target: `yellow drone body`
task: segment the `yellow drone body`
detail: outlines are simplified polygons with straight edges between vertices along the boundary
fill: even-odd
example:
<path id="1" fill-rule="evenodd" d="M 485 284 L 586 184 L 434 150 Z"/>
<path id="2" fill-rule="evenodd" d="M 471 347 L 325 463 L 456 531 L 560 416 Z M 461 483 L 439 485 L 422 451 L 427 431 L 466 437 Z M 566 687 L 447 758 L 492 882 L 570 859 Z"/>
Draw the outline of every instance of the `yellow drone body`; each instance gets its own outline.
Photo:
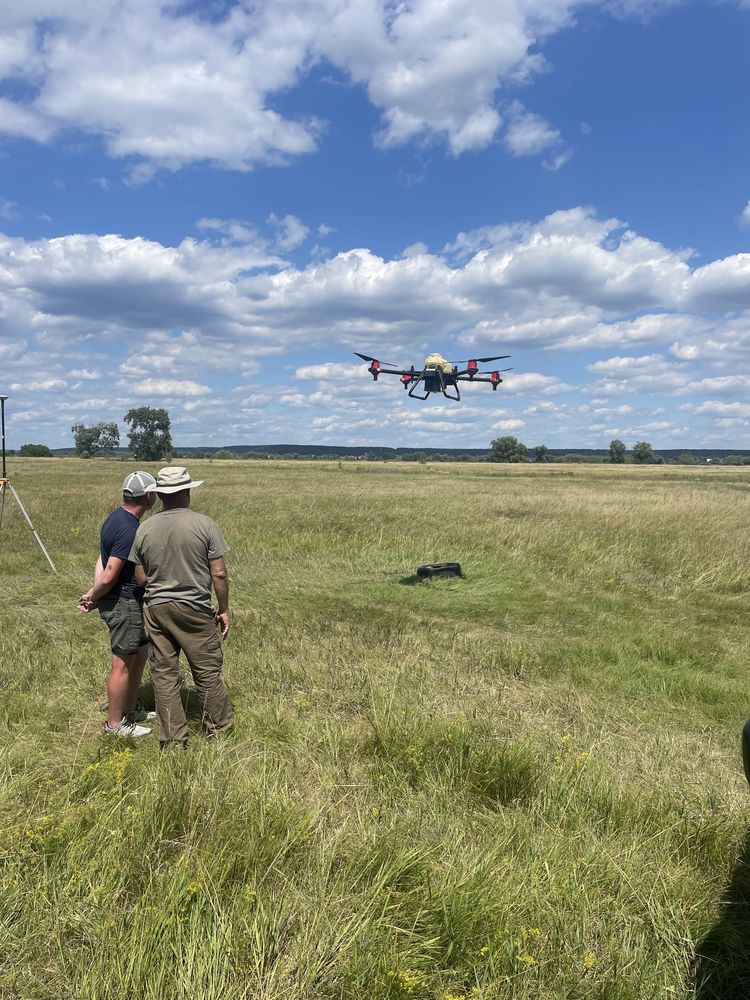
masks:
<path id="1" fill-rule="evenodd" d="M 453 365 L 439 354 L 437 353 L 433 353 L 426 358 L 424 364 L 425 369 L 432 367 L 433 368 L 440 368 L 447 374 L 451 373 L 453 369 Z"/>

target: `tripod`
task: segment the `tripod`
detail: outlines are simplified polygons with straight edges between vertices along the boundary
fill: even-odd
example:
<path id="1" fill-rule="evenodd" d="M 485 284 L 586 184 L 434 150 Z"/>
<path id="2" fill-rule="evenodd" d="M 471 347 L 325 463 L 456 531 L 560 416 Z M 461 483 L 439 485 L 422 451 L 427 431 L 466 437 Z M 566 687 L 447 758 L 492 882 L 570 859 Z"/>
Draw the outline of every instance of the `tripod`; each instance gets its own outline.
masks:
<path id="1" fill-rule="evenodd" d="M 2 435 L 2 476 L 0 480 L 0 526 L 1 528 L 5 502 L 6 490 L 10 491 L 44 555 L 49 563 L 53 572 L 57 572 L 54 564 L 31 520 L 16 490 L 7 475 L 6 466 L 5 421 L 5 402 L 8 396 L 0 396 L 0 423 Z"/>

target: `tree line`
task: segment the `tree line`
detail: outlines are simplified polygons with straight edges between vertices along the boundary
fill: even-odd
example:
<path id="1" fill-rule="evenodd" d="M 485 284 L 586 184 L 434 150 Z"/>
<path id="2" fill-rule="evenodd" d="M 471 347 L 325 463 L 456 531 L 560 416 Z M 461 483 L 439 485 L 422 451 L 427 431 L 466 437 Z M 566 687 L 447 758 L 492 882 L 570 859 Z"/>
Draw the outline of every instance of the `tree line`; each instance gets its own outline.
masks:
<path id="1" fill-rule="evenodd" d="M 505 436 L 492 440 L 488 460 L 494 462 L 514 463 L 523 462 L 607 462 L 611 464 L 624 464 L 629 461 L 635 464 L 665 464 L 665 458 L 654 451 L 651 444 L 645 441 L 636 442 L 629 455 L 625 442 L 615 438 L 610 442 L 607 457 L 594 456 L 571 453 L 560 456 L 553 456 L 545 445 L 537 445 L 530 450 L 513 436 Z M 750 456 L 731 455 L 719 460 L 719 464 L 737 465 L 750 463 Z M 685 451 L 676 458 L 677 464 L 702 464 L 702 460 Z"/>
<path id="2" fill-rule="evenodd" d="M 171 434 L 170 418 L 166 409 L 145 407 L 131 408 L 122 419 L 130 428 L 128 449 L 133 459 L 144 461 L 170 460 L 173 448 Z M 117 422 L 100 422 L 90 426 L 78 421 L 71 427 L 76 455 L 83 458 L 111 455 L 120 445 L 120 432 Z M 52 457 L 53 453 L 47 445 L 28 443 L 19 448 L 18 455 L 28 457 Z"/>
<path id="3" fill-rule="evenodd" d="M 170 418 L 166 409 L 143 406 L 131 409 L 125 414 L 123 421 L 130 426 L 128 449 L 134 459 L 142 461 L 155 461 L 171 458 L 172 446 Z M 120 445 L 120 432 L 116 422 L 101 422 L 94 425 L 87 426 L 80 422 L 73 425 L 71 429 L 74 437 L 76 455 L 85 458 L 110 454 Z"/>
<path id="4" fill-rule="evenodd" d="M 625 443 L 618 439 L 611 440 L 606 457 L 575 453 L 555 455 L 543 444 L 529 448 L 513 436 L 504 436 L 492 440 L 489 452 L 483 455 L 415 451 L 390 454 L 367 452 L 359 456 L 336 454 L 311 455 L 304 453 L 289 452 L 282 455 L 250 450 L 239 451 L 224 449 L 211 452 L 198 449 L 181 449 L 180 453 L 185 457 L 212 459 L 269 459 L 273 458 L 384 461 L 428 462 L 485 461 L 504 463 L 535 462 L 607 462 L 611 464 L 663 464 L 666 459 L 654 451 L 650 443 L 645 441 L 636 442 L 629 454 Z M 134 460 L 145 461 L 171 460 L 173 449 L 170 418 L 166 409 L 145 406 L 129 409 L 122 420 L 129 425 L 128 450 Z M 72 427 L 76 455 L 85 458 L 110 455 L 120 447 L 120 432 L 117 422 L 100 422 L 90 426 L 78 421 Z M 47 445 L 27 443 L 21 446 L 18 455 L 30 457 L 52 457 L 52 452 Z M 729 455 L 715 461 L 720 464 L 735 465 L 750 464 L 750 456 Z M 703 460 L 686 451 L 676 458 L 677 464 L 703 464 Z"/>

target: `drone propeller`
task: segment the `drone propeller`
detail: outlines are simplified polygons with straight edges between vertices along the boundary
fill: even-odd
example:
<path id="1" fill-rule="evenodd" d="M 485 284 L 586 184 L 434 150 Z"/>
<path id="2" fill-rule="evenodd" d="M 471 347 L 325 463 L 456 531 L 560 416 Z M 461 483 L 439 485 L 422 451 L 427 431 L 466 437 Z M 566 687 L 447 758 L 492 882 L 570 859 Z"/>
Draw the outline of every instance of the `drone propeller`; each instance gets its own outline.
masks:
<path id="1" fill-rule="evenodd" d="M 477 358 L 473 358 L 466 361 L 456 362 L 454 363 L 459 365 L 464 364 L 468 364 L 470 360 L 475 361 L 479 363 L 489 363 L 496 360 L 500 360 L 505 359 L 510 357 L 510 355 L 504 355 L 506 356 L 485 357 Z"/>
<path id="2" fill-rule="evenodd" d="M 352 352 L 357 356 L 364 360 L 372 363 L 377 362 L 388 365 L 391 367 L 396 367 L 393 363 L 381 361 L 373 357 L 367 356 L 358 352 Z"/>

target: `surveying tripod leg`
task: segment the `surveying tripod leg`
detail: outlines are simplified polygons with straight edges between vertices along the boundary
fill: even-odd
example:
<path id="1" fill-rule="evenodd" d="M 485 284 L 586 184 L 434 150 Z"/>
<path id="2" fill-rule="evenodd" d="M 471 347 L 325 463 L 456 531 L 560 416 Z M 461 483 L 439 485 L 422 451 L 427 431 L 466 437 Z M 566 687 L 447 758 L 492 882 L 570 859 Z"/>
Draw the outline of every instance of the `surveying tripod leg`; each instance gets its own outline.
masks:
<path id="1" fill-rule="evenodd" d="M 4 509 L 6 481 L 4 480 L 0 480 L 0 526 L 1 528 Z"/>
<path id="2" fill-rule="evenodd" d="M 37 542 L 50 565 L 53 572 L 57 572 L 55 566 L 40 537 L 34 527 L 28 514 L 25 509 L 17 492 L 11 483 L 7 482 L 14 497 Z"/>

